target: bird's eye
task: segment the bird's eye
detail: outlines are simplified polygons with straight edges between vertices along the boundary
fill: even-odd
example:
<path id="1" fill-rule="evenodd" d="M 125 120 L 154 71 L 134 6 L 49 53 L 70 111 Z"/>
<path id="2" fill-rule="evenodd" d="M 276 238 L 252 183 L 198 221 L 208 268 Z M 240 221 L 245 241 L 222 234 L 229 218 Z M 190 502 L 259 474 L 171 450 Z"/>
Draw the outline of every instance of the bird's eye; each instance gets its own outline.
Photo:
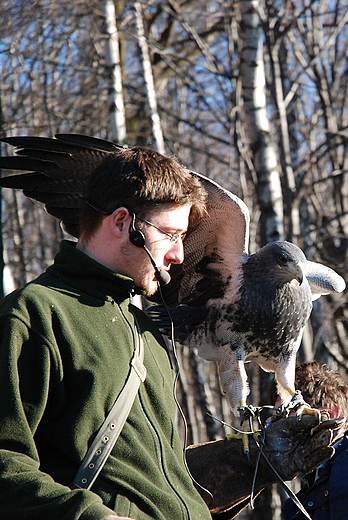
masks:
<path id="1" fill-rule="evenodd" d="M 279 255 L 278 258 L 279 263 L 282 264 L 286 264 L 287 262 L 286 256 L 285 258 L 283 255 Z"/>

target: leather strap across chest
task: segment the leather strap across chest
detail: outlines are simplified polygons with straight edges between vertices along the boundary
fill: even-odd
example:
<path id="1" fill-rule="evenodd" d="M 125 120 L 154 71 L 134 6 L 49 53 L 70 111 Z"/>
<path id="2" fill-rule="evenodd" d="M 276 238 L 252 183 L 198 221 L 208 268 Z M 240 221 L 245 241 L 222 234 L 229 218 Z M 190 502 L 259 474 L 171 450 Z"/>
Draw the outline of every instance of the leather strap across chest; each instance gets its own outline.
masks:
<path id="1" fill-rule="evenodd" d="M 118 438 L 126 421 L 135 399 L 141 382 L 144 382 L 146 378 L 146 368 L 143 363 L 144 355 L 144 346 L 138 321 L 134 314 L 136 329 L 136 348 L 131 363 L 130 371 L 126 382 L 122 390 L 92 444 L 86 454 L 70 487 L 90 489 L 106 461 Z"/>

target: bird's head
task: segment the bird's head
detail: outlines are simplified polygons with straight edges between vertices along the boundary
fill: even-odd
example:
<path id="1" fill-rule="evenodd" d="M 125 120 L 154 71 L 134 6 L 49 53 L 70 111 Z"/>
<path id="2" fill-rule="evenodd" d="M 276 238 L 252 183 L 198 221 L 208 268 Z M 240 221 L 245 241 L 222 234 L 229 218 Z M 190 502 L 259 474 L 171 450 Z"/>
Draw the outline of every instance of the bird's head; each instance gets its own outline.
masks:
<path id="1" fill-rule="evenodd" d="M 305 256 L 300 248 L 293 244 L 285 241 L 278 241 L 276 242 L 270 243 L 260 249 L 259 253 L 260 259 L 262 258 L 265 266 L 270 270 L 275 278 L 278 279 L 279 283 L 286 283 L 291 282 L 294 278 L 301 285 L 303 282 L 305 274 L 305 265 L 307 261 Z"/>

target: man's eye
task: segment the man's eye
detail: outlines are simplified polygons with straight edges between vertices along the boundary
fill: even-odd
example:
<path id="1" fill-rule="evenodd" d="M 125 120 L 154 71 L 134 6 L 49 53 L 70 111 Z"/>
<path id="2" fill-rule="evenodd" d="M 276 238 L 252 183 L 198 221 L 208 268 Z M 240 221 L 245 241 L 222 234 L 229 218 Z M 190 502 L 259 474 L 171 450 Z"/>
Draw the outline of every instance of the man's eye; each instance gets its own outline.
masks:
<path id="1" fill-rule="evenodd" d="M 177 242 L 180 238 L 183 241 L 186 236 L 187 232 L 183 232 L 185 233 L 173 234 L 170 237 L 170 241 L 173 243 Z"/>

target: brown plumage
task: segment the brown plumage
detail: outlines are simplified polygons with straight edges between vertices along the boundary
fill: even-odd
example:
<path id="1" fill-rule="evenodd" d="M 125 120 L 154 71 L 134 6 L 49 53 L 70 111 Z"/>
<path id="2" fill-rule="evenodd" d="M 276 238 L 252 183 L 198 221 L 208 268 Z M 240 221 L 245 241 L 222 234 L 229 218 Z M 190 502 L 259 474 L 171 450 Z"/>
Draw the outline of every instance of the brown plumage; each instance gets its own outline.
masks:
<path id="1" fill-rule="evenodd" d="M 1 168 L 13 170 L 29 170 L 34 173 L 23 173 L 1 179 L 1 186 L 12 188 L 22 189 L 25 195 L 29 197 L 44 203 L 46 211 L 61 221 L 63 229 L 74 237 L 78 237 L 79 217 L 83 191 L 88 177 L 102 161 L 105 157 L 119 149 L 119 145 L 103 140 L 75 134 L 58 134 L 55 139 L 38 137 L 20 136 L 3 138 L 2 141 L 18 148 L 15 156 L 1 157 Z"/>

